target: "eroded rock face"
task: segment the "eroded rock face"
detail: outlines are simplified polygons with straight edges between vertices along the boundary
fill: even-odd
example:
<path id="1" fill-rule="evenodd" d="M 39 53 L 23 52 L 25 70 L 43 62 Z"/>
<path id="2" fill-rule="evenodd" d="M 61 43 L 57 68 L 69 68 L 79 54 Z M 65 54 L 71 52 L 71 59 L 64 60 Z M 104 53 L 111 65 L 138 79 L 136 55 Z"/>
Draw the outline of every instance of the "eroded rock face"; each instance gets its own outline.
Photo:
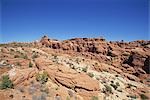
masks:
<path id="1" fill-rule="evenodd" d="M 75 91 L 79 91 L 79 94 L 87 94 L 85 93 L 87 92 L 92 94 L 90 95 L 92 96 L 86 97 L 86 95 L 85 96 L 83 95 L 84 98 L 92 98 L 90 97 L 96 95 L 98 95 L 98 92 L 100 88 L 99 89 L 99 84 L 97 80 L 94 80 L 84 73 L 79 73 L 72 69 L 70 69 L 66 67 L 58 65 L 54 66 L 46 66 L 46 63 L 49 63 L 44 60 L 41 59 L 43 58 L 39 58 L 35 60 L 35 62 L 37 66 L 40 70 L 44 70 L 48 72 L 49 77 L 56 83 L 59 85 L 72 89 L 77 90 Z M 82 91 L 79 90 L 84 90 Z"/>
<path id="2" fill-rule="evenodd" d="M 150 56 L 148 56 L 144 62 L 144 66 L 143 69 L 146 73 L 150 74 Z"/>
<path id="3" fill-rule="evenodd" d="M 41 40 L 40 42 L 44 45 L 51 48 L 55 49 L 70 50 L 78 52 L 87 52 L 98 53 L 102 53 L 107 52 L 103 49 L 105 48 L 104 46 L 107 45 L 104 39 L 98 38 L 93 39 L 83 38 L 78 38 L 62 41 L 62 42 L 49 39 L 48 38 L 47 36 L 44 36 Z M 102 43 L 103 45 L 102 47 L 100 46 Z"/>
<path id="4" fill-rule="evenodd" d="M 98 38 L 78 38 L 67 40 L 61 41 L 50 39 L 45 35 L 40 42 L 32 43 L 11 43 L 7 45 L 0 47 L 0 61 L 1 73 L 0 77 L 7 73 L 14 84 L 14 89 L 3 90 L 0 90 L 0 96 L 4 97 L 9 99 L 13 97 L 14 99 L 28 99 L 47 98 L 47 100 L 60 99 L 65 100 L 69 98 L 75 100 L 73 99 L 82 100 L 90 100 L 97 97 L 101 100 L 105 99 L 110 100 L 112 99 L 117 100 L 124 100 L 132 99 L 128 95 L 132 94 L 131 96 L 136 95 L 139 99 L 141 92 L 148 96 L 149 85 L 150 58 L 150 49 L 148 46 L 150 41 L 135 41 L 127 43 L 128 42 L 108 42 L 104 39 Z M 37 75 L 42 72 L 46 71 L 48 75 L 48 81 L 44 84 L 43 84 L 37 80 Z M 20 86 L 24 86 L 25 90 L 20 89 Z M 47 92 L 51 96 L 45 96 Z M 9 92 L 9 91 L 13 90 L 13 93 Z M 7 96 L 8 91 L 10 95 Z M 8 67 L 10 69 L 4 69 Z"/>
<path id="5" fill-rule="evenodd" d="M 12 68 L 9 72 L 8 70 L 8 74 L 10 78 L 13 82 L 13 83 L 16 87 L 17 84 L 21 84 L 23 82 L 34 76 L 35 76 L 35 75 L 37 71 L 38 70 L 34 68 L 22 69 L 21 70 L 13 68 L 13 70 Z"/>
<path id="6" fill-rule="evenodd" d="M 147 73 L 149 73 L 150 64 L 149 63 L 150 59 L 149 61 L 149 56 L 145 54 L 147 53 L 141 52 L 142 53 L 137 53 L 133 52 L 124 63 L 126 63 L 131 66 L 136 68 L 137 70 L 139 66 L 141 68 Z"/>
<path id="7" fill-rule="evenodd" d="M 135 75 L 139 76 L 137 75 L 145 74 L 144 72 L 137 70 L 138 67 L 142 68 L 146 73 L 150 73 L 149 69 L 150 69 L 149 63 L 150 49 L 145 46 L 146 45 L 150 44 L 150 41 L 148 41 L 140 40 L 127 43 L 128 42 L 117 42 L 119 41 L 113 42 L 107 42 L 105 39 L 101 38 L 91 38 L 93 39 L 85 38 L 76 38 L 68 40 L 62 41 L 57 41 L 48 39 L 48 37 L 45 37 L 41 39 L 41 43 L 44 44 L 53 49 L 59 49 L 64 50 L 70 52 L 78 52 L 83 55 L 92 59 L 97 59 L 98 61 L 107 63 L 108 62 L 113 65 L 121 66 L 121 64 L 127 64 L 132 67 L 133 67 L 135 72 L 132 73 L 138 73 Z M 116 59 L 116 58 L 119 60 L 114 62 L 113 59 Z M 107 59 L 106 56 L 109 56 L 110 58 L 111 59 Z M 129 69 L 131 73 L 131 68 Z M 126 71 L 128 71 L 127 69 Z"/>

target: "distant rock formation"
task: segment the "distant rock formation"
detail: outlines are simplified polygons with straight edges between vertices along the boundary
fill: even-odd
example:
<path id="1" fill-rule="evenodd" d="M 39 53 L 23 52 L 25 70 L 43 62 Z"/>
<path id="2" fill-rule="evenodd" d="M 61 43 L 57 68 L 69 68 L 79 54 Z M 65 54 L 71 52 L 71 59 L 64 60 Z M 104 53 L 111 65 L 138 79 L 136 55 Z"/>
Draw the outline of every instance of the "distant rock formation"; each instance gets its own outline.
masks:
<path id="1" fill-rule="evenodd" d="M 149 49 L 147 45 L 150 45 L 150 41 L 139 40 L 137 41 L 129 42 L 125 42 L 121 41 L 121 42 L 116 41 L 112 42 L 109 42 L 102 38 L 77 38 L 61 41 L 49 39 L 47 36 L 43 36 L 40 42 L 43 46 L 45 46 L 54 49 L 58 49 L 66 51 L 66 50 L 72 52 L 78 52 L 83 54 L 84 55 L 89 52 L 90 53 L 89 57 L 93 57 L 98 59 L 102 61 L 107 61 L 111 59 L 107 59 L 106 56 L 107 56 L 111 57 L 112 59 L 115 58 L 120 59 L 120 62 L 112 62 L 112 65 L 117 65 L 117 63 L 120 65 L 125 63 L 135 68 L 142 68 L 139 70 L 141 70 L 146 71 L 144 73 L 149 73 L 150 71 L 149 56 L 150 58 L 150 47 Z M 141 72 L 138 70 L 136 70 L 137 77 Z M 101 55 L 105 56 L 106 57 L 101 58 L 103 57 Z M 100 58 L 99 56 L 100 54 Z"/>

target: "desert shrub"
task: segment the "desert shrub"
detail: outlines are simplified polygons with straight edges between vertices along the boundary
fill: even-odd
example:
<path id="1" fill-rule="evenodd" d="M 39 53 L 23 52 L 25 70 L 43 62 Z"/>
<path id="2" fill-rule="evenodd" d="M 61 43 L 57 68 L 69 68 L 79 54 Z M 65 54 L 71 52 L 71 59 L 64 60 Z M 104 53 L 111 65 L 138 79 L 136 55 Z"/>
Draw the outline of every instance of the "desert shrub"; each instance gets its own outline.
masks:
<path id="1" fill-rule="evenodd" d="M 28 59 L 28 56 L 25 54 L 21 53 L 21 54 L 20 58 L 27 59 Z"/>
<path id="2" fill-rule="evenodd" d="M 118 92 L 122 92 L 122 90 L 117 90 Z"/>
<path id="3" fill-rule="evenodd" d="M 14 49 L 10 49 L 11 52 L 16 51 Z"/>
<path id="4" fill-rule="evenodd" d="M 2 79 L 0 83 L 0 89 L 13 88 L 13 84 L 11 80 L 10 80 L 8 75 L 4 75 L 3 77 L 2 75 Z"/>
<path id="5" fill-rule="evenodd" d="M 127 87 L 127 88 L 136 87 L 136 86 L 129 83 Z"/>
<path id="6" fill-rule="evenodd" d="M 104 72 L 108 72 L 108 70 L 107 69 L 103 69 Z"/>
<path id="7" fill-rule="evenodd" d="M 75 60 L 78 65 L 80 62 L 81 62 L 79 58 L 75 58 L 77 59 Z"/>
<path id="8" fill-rule="evenodd" d="M 118 86 L 114 84 L 110 84 L 115 90 L 119 87 Z"/>
<path id="9" fill-rule="evenodd" d="M 17 67 L 18 66 L 21 66 L 20 62 L 16 62 Z"/>
<path id="10" fill-rule="evenodd" d="M 34 58 L 38 58 L 39 56 L 37 54 L 33 54 L 32 56 L 33 60 Z"/>
<path id="11" fill-rule="evenodd" d="M 28 56 L 25 54 L 18 52 L 22 55 L 14 55 L 14 58 L 19 58 L 28 59 Z"/>
<path id="12" fill-rule="evenodd" d="M 73 69 L 77 69 L 74 67 L 76 66 L 72 64 L 71 67 Z"/>
<path id="13" fill-rule="evenodd" d="M 99 63 L 95 62 L 95 65 L 98 66 L 98 64 Z"/>
<path id="14" fill-rule="evenodd" d="M 19 58 L 19 55 L 14 55 L 14 58 Z"/>
<path id="15" fill-rule="evenodd" d="M 112 93 L 112 88 L 110 86 L 106 85 L 103 86 L 105 86 L 105 90 L 102 92 L 108 93 L 106 92 Z"/>
<path id="16" fill-rule="evenodd" d="M 132 99 L 136 99 L 138 97 L 134 95 L 128 95 L 127 97 L 131 98 Z"/>
<path id="17" fill-rule="evenodd" d="M 36 80 L 40 82 L 41 84 L 45 84 L 48 80 L 48 76 L 47 72 L 44 71 L 41 75 L 39 72 L 36 76 Z"/>
<path id="18" fill-rule="evenodd" d="M 140 94 L 141 99 L 144 100 L 148 100 L 149 99 L 146 95 L 142 94 Z"/>
<path id="19" fill-rule="evenodd" d="M 28 56 L 27 55 L 23 55 L 24 60 L 25 59 L 28 59 Z"/>
<path id="20" fill-rule="evenodd" d="M 57 55 L 51 55 L 55 58 L 53 59 L 58 59 Z"/>
<path id="21" fill-rule="evenodd" d="M 83 68 L 82 69 L 83 72 L 87 72 L 88 67 L 85 67 Z"/>
<path id="22" fill-rule="evenodd" d="M 94 74 L 90 72 L 88 74 L 92 79 L 94 76 Z"/>
<path id="23" fill-rule="evenodd" d="M 32 68 L 33 66 L 33 65 L 30 61 L 29 63 L 29 68 Z"/>
<path id="24" fill-rule="evenodd" d="M 49 88 L 47 87 L 42 86 L 40 90 L 40 91 L 45 93 L 48 94 L 49 92 Z"/>
<path id="25" fill-rule="evenodd" d="M 96 80 L 100 80 L 100 78 L 98 77 L 96 77 Z"/>
<path id="26" fill-rule="evenodd" d="M 100 99 L 96 96 L 94 96 L 93 95 L 92 100 L 98 100 Z"/>
<path id="27" fill-rule="evenodd" d="M 116 85 L 119 86 L 120 86 L 119 82 L 116 82 Z"/>
<path id="28" fill-rule="evenodd" d="M 0 47 L 6 46 L 8 44 L 0 44 Z"/>
<path id="29" fill-rule="evenodd" d="M 119 87 L 117 86 L 120 86 L 119 82 L 115 82 L 117 83 L 115 85 L 112 81 L 112 84 L 110 84 L 115 90 Z"/>
<path id="30" fill-rule="evenodd" d="M 59 90 L 59 87 L 56 87 L 55 90 Z"/>

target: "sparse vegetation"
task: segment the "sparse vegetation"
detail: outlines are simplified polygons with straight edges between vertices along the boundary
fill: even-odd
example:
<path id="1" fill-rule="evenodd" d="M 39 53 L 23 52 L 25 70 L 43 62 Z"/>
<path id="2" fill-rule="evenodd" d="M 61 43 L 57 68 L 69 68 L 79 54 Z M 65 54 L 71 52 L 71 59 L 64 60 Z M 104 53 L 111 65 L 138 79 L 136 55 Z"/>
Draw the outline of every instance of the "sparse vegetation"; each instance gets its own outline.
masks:
<path id="1" fill-rule="evenodd" d="M 32 60 L 33 59 L 40 57 L 36 54 L 33 54 L 32 56 Z"/>
<path id="2" fill-rule="evenodd" d="M 48 94 L 49 92 L 49 88 L 45 86 L 42 86 L 40 90 L 40 91 L 45 93 Z"/>
<path id="3" fill-rule="evenodd" d="M 89 72 L 88 74 L 92 79 L 94 76 L 95 75 L 91 72 Z"/>
<path id="4" fill-rule="evenodd" d="M 0 44 L 0 47 L 7 46 L 7 44 Z"/>
<path id="5" fill-rule="evenodd" d="M 129 83 L 127 87 L 127 88 L 136 87 L 136 86 Z"/>
<path id="6" fill-rule="evenodd" d="M 58 59 L 57 56 L 58 55 L 51 55 L 55 58 L 53 59 Z"/>
<path id="7" fill-rule="evenodd" d="M 59 90 L 59 87 L 56 87 L 55 90 Z"/>
<path id="8" fill-rule="evenodd" d="M 141 99 L 144 100 L 148 100 L 149 99 L 146 95 L 142 94 L 140 94 Z"/>
<path id="9" fill-rule="evenodd" d="M 33 65 L 30 60 L 29 64 L 29 68 L 32 68 L 33 66 Z"/>
<path id="10" fill-rule="evenodd" d="M 95 77 L 97 78 L 95 79 L 99 81 L 101 79 L 99 77 Z"/>
<path id="11" fill-rule="evenodd" d="M 117 86 L 120 86 L 119 82 L 116 82 L 116 84 L 112 83 L 110 84 L 115 90 L 119 87 Z"/>
<path id="12" fill-rule="evenodd" d="M 109 84 L 116 90 L 118 87 L 118 86 L 112 83 L 113 84 Z"/>
<path id="13" fill-rule="evenodd" d="M 120 86 L 119 82 L 116 82 L 116 85 L 119 86 Z"/>
<path id="14" fill-rule="evenodd" d="M 47 72 L 44 71 L 41 75 L 39 72 L 36 76 L 36 80 L 40 82 L 41 84 L 45 84 L 48 80 L 48 76 Z"/>
<path id="15" fill-rule="evenodd" d="M 6 43 L 5 47 L 0 47 L 0 84 L 0 89 L 0 94 L 5 95 L 10 99 L 20 99 L 18 98 L 27 99 L 39 100 L 54 99 L 58 100 L 62 99 L 67 100 L 85 98 L 92 100 L 98 100 L 102 98 L 105 100 L 110 99 L 116 100 L 117 99 L 121 100 L 126 99 L 133 100 L 137 99 L 144 100 L 149 100 L 148 90 L 150 86 L 150 80 L 145 70 L 147 70 L 147 64 L 146 60 L 148 56 L 142 56 L 147 54 L 149 49 L 144 47 L 140 48 L 141 43 L 135 42 L 135 44 L 131 42 L 128 46 L 128 42 L 122 44 L 118 42 L 114 42 L 113 41 L 111 45 L 108 41 L 102 42 L 96 39 L 81 38 L 73 41 L 67 40 L 69 44 L 66 44 L 62 41 L 54 41 L 50 39 L 46 39 L 43 41 L 39 40 L 34 42 L 30 42 L 27 44 L 32 44 L 30 49 L 28 45 L 21 47 L 24 44 L 21 45 L 17 43 L 9 48 Z M 117 55 L 115 57 L 107 56 L 108 50 Z M 134 65 L 143 65 L 143 67 L 141 68 L 134 67 Z M 86 97 L 79 92 L 87 92 Z M 46 42 L 47 40 L 47 45 L 43 46 L 41 42 Z M 77 47 L 79 47 L 79 52 L 77 52 Z M 124 48 L 120 52 L 120 47 Z M 19 97 L 14 94 L 18 93 Z M 128 58 L 132 55 L 132 59 Z M 144 75 L 143 77 L 137 77 L 142 75 Z M 7 72 L 9 75 L 5 75 Z M 13 82 L 15 86 L 13 88 Z M 135 48 L 138 47 L 138 49 Z M 142 59 L 139 58 L 142 57 Z"/>
<path id="16" fill-rule="evenodd" d="M 96 96 L 94 96 L 93 95 L 92 100 L 98 100 L 100 99 Z"/>
<path id="17" fill-rule="evenodd" d="M 16 55 L 14 55 L 14 58 L 19 58 L 28 59 L 28 56 L 26 54 L 20 53 L 19 51 L 16 52 L 19 52 L 19 53 L 20 54 L 22 55 Z"/>
<path id="18" fill-rule="evenodd" d="M 102 91 L 105 93 L 112 93 L 112 88 L 110 86 L 106 85 L 104 85 L 105 87 L 106 88 Z"/>
<path id="19" fill-rule="evenodd" d="M 122 92 L 122 90 L 117 90 L 118 92 Z"/>
<path id="20" fill-rule="evenodd" d="M 131 98 L 132 99 L 136 99 L 138 97 L 135 95 L 128 95 L 127 97 Z"/>
<path id="21" fill-rule="evenodd" d="M 108 70 L 107 69 L 103 69 L 104 72 L 108 72 Z"/>
<path id="22" fill-rule="evenodd" d="M 28 57 L 25 53 L 25 55 L 20 56 L 24 59 L 28 59 Z"/>
<path id="23" fill-rule="evenodd" d="M 85 67 L 83 68 L 82 69 L 83 72 L 87 72 L 88 67 Z"/>
<path id="24" fill-rule="evenodd" d="M 13 88 L 13 84 L 11 80 L 10 80 L 8 75 L 4 75 L 3 77 L 2 75 L 2 79 L 0 83 L 0 89 Z"/>
<path id="25" fill-rule="evenodd" d="M 19 55 L 14 55 L 14 58 L 19 58 Z"/>
<path id="26" fill-rule="evenodd" d="M 21 66 L 20 62 L 16 62 L 17 67 L 18 66 Z"/>

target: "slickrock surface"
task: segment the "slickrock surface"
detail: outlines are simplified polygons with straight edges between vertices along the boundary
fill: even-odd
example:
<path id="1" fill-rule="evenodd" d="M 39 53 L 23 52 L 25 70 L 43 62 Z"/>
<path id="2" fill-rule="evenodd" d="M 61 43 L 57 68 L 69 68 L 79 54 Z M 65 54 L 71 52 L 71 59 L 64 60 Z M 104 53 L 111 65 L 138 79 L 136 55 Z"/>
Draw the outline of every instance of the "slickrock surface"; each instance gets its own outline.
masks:
<path id="1" fill-rule="evenodd" d="M 150 99 L 150 41 L 141 40 L 130 42 L 120 42 L 116 41 L 116 42 L 109 41 L 109 42 L 102 38 L 78 38 L 67 40 L 61 41 L 50 39 L 45 35 L 39 42 L 25 43 L 18 43 L 0 44 L 0 97 L 4 100 L 146 100 Z M 10 83 L 2 84 L 3 81 L 8 82 L 3 80 L 3 76 L 8 75 L 14 86 L 11 88 L 4 89 L 4 85 L 8 85 Z"/>

